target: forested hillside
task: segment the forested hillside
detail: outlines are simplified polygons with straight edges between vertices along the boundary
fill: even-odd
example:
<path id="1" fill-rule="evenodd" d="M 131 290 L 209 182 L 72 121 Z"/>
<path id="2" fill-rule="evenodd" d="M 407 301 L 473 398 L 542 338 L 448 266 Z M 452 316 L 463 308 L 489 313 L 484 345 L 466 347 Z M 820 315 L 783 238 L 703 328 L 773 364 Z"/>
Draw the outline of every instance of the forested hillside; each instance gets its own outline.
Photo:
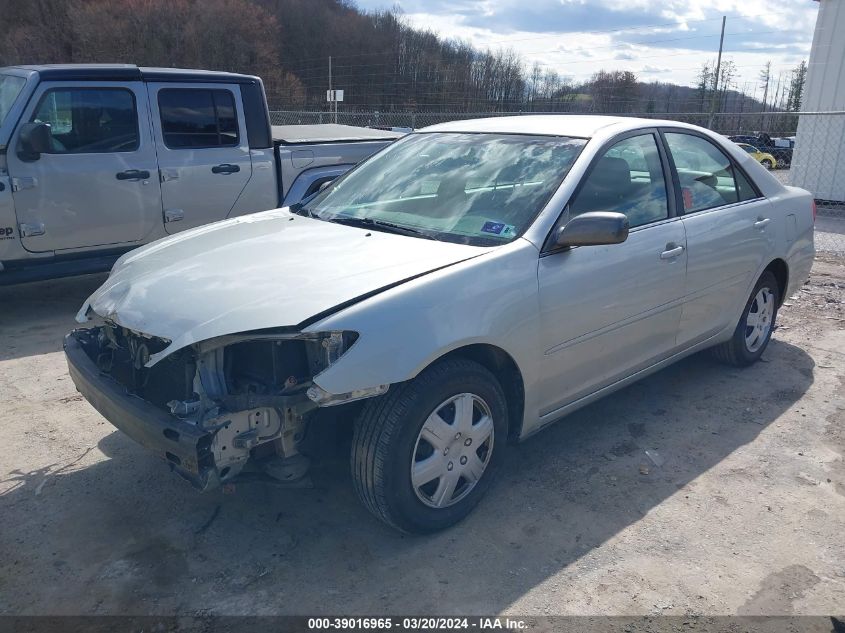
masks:
<path id="1" fill-rule="evenodd" d="M 345 89 L 344 109 L 361 108 L 389 111 L 520 111 L 681 112 L 709 110 L 714 81 L 705 64 L 698 88 L 659 83 L 640 83 L 632 72 L 612 71 L 598 73 L 588 82 L 579 85 L 539 65 L 529 66 L 512 51 L 478 51 L 468 43 L 443 40 L 432 33 L 411 28 L 394 12 L 362 13 L 348 0 L 0 0 L 3 34 L 0 40 L 0 65 L 57 62 L 114 62 L 227 70 L 260 75 L 264 80 L 272 108 L 325 108 L 325 92 L 329 85 L 329 59 L 331 55 L 333 87 Z M 724 79 L 716 87 L 720 111 L 761 110 L 762 104 L 734 91 Z"/>

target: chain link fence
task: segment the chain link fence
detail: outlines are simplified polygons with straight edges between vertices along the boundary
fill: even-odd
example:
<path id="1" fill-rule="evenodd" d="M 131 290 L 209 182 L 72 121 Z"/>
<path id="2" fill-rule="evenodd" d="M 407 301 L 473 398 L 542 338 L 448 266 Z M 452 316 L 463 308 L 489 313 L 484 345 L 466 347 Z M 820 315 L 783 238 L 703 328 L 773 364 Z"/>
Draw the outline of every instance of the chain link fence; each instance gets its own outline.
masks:
<path id="1" fill-rule="evenodd" d="M 793 112 L 683 113 L 619 113 L 615 115 L 678 121 L 709 128 L 747 146 L 745 151 L 759 150 L 753 155 L 784 184 L 799 186 L 812 192 L 816 199 L 819 218 L 817 225 L 817 246 L 819 250 L 845 255 L 845 111 L 837 112 Z M 335 121 L 340 124 L 409 131 L 444 122 L 498 116 L 514 116 L 568 113 L 516 112 L 409 112 L 339 111 Z M 273 125 L 335 123 L 334 113 L 321 111 L 270 111 Z"/>

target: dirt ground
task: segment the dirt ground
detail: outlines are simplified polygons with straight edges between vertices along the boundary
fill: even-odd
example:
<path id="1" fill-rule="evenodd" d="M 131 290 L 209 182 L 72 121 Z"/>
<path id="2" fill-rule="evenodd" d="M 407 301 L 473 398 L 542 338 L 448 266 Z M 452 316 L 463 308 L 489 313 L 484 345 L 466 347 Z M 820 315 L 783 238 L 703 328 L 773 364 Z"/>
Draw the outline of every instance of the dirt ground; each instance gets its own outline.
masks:
<path id="1" fill-rule="evenodd" d="M 428 538 L 400 536 L 375 520 L 355 500 L 345 460 L 325 458 L 314 468 L 312 489 L 285 489 L 263 484 L 239 485 L 233 494 L 199 494 L 169 473 L 167 467 L 110 426 L 77 394 L 68 376 L 59 344 L 83 299 L 103 280 L 103 275 L 0 289 L 0 609 L 0 614 L 457 614 L 828 614 L 843 610 L 845 590 L 845 259 L 820 256 L 809 283 L 782 308 L 779 328 L 761 363 L 744 370 L 725 368 L 703 355 L 692 357 L 579 412 L 511 450 L 505 471 L 477 510 L 458 527 Z"/>

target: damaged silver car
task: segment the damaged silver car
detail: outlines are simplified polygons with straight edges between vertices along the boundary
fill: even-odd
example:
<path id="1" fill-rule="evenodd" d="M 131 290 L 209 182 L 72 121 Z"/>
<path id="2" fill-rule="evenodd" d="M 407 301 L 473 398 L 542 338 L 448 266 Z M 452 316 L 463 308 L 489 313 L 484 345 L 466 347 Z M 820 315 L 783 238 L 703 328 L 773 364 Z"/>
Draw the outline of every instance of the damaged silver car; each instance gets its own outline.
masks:
<path id="1" fill-rule="evenodd" d="M 308 471 L 308 442 L 320 439 L 319 417 L 331 411 L 352 430 L 352 481 L 361 500 L 376 517 L 406 532 L 431 532 L 465 518 L 487 490 L 509 447 L 568 413 L 696 351 L 711 347 L 720 359 L 738 366 L 755 363 L 769 343 L 780 303 L 803 283 L 812 265 L 814 206 L 807 191 L 781 185 L 744 152 L 709 131 L 676 122 L 607 117 L 529 116 L 448 123 L 407 135 L 299 205 L 208 225 L 161 240 L 121 257 L 107 281 L 84 304 L 77 319 L 90 325 L 70 333 L 64 341 L 70 373 L 81 394 L 111 423 L 167 461 L 172 470 L 203 490 L 256 475 L 294 482 Z"/>

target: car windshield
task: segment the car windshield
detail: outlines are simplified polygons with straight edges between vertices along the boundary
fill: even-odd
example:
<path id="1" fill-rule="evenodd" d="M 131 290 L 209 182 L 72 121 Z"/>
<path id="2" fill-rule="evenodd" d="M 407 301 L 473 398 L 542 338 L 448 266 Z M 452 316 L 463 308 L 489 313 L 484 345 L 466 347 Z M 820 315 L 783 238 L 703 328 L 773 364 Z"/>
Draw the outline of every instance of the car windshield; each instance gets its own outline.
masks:
<path id="1" fill-rule="evenodd" d="M 587 140 L 568 137 L 465 133 L 420 133 L 406 136 L 344 176 L 311 200 L 293 209 L 325 220 L 367 226 L 377 230 L 390 230 L 439 240 L 484 246 L 503 244 L 514 239 L 528 227 L 564 178 Z"/>
<path id="2" fill-rule="evenodd" d="M 0 74 L 0 125 L 3 124 L 16 99 L 22 90 L 26 80 L 22 77 Z"/>

